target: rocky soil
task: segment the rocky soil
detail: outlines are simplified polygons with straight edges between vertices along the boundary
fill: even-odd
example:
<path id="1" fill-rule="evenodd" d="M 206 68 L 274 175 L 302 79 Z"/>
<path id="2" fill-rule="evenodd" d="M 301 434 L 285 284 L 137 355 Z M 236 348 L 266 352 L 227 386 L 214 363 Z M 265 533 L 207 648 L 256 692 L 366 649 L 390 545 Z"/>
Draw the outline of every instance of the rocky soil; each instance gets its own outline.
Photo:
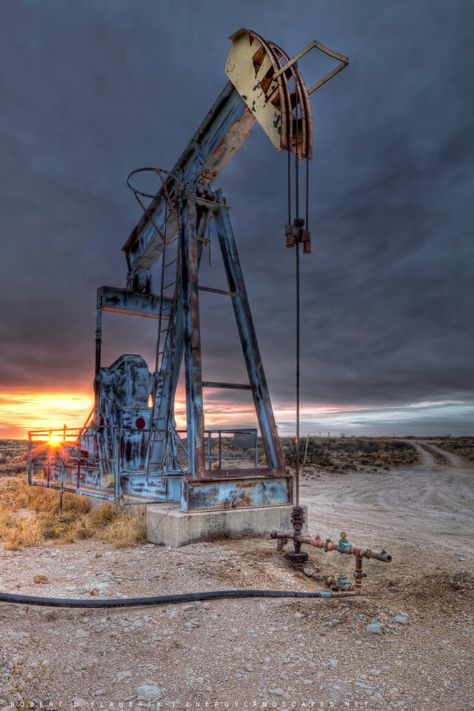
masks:
<path id="1" fill-rule="evenodd" d="M 0 710 L 23 706 L 100 709 L 139 708 L 184 709 L 405 709 L 409 711 L 472 710 L 474 563 L 472 513 L 474 494 L 472 465 L 446 452 L 444 463 L 420 442 L 415 443 L 421 464 L 382 472 L 331 473 L 308 468 L 302 483 L 302 499 L 310 511 L 309 531 L 336 539 L 344 528 L 354 543 L 376 549 L 384 547 L 395 556 L 390 565 L 370 560 L 363 566 L 369 575 L 363 586 L 372 593 L 366 597 L 332 600 L 227 600 L 163 607 L 120 610 L 68 610 L 0 604 Z M 106 543 L 90 540 L 64 545 L 52 542 L 18 551 L 0 550 L 0 590 L 64 597 L 115 597 L 242 587 L 318 590 L 318 584 L 290 568 L 272 540 L 256 539 L 193 544 L 178 550 L 146 545 L 118 550 Z M 352 557 L 309 551 L 312 562 L 330 573 L 352 572 Z"/>

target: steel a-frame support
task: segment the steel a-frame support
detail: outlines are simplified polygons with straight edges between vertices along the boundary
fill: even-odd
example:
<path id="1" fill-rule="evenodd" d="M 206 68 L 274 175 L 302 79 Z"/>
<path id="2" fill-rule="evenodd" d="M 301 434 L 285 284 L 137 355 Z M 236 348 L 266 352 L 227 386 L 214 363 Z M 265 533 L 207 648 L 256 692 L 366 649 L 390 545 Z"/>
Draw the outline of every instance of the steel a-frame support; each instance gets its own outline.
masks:
<path id="1" fill-rule="evenodd" d="M 239 386 L 226 383 L 209 383 L 209 386 L 240 387 L 251 390 L 268 467 L 275 476 L 285 474 L 284 461 L 259 348 L 228 208 L 225 204 L 220 190 L 216 195 L 216 204 L 206 206 L 214 219 L 226 277 L 248 376 L 248 385 Z M 203 390 L 201 352 L 199 301 L 199 263 L 201 248 L 198 238 L 198 223 L 195 196 L 187 196 L 182 212 L 180 239 L 181 265 L 181 288 L 183 308 L 183 328 L 186 392 L 187 432 L 189 471 L 192 477 L 201 478 L 208 476 L 205 468 Z"/>
<path id="2" fill-rule="evenodd" d="M 199 260 L 199 250 L 197 238 L 197 222 L 196 205 L 194 197 L 187 197 L 182 214 L 182 227 L 180 235 L 181 267 L 181 290 L 183 302 L 185 378 L 187 427 L 188 459 L 189 473 L 194 477 L 202 478 L 205 474 L 204 433 L 204 420 L 202 386 L 202 370 L 198 282 Z"/>
<path id="3" fill-rule="evenodd" d="M 263 366 L 239 257 L 231 222 L 229 209 L 223 206 L 222 192 L 217 191 L 217 201 L 220 206 L 215 213 L 215 222 L 226 274 L 233 307 L 249 381 L 251 388 L 264 449 L 269 467 L 281 473 L 285 472 L 283 456 L 274 416 L 268 387 Z"/>

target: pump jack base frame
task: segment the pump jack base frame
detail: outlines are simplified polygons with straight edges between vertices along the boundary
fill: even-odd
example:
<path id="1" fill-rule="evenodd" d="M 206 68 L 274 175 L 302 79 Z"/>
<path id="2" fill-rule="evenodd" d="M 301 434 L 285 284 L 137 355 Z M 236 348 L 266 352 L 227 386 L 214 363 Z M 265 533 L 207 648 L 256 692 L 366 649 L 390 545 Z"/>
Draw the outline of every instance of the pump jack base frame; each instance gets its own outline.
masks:
<path id="1" fill-rule="evenodd" d="M 107 311 L 154 318 L 160 311 L 167 320 L 166 338 L 161 363 L 154 376 L 159 388 L 148 411 L 139 411 L 142 421 L 151 424 L 137 431 L 134 417 L 117 421 L 110 418 L 111 407 L 106 395 L 98 393 L 92 419 L 79 431 L 68 430 L 58 434 L 61 446 L 52 451 L 47 445 L 57 436 L 48 431 L 30 432 L 29 483 L 125 504 L 179 503 L 182 513 L 292 506 L 294 479 L 286 469 L 228 209 L 220 190 L 210 200 L 188 193 L 181 210 L 174 299 L 115 287 L 100 287 L 98 291 L 96 342 L 96 382 L 100 382 L 101 373 L 112 369 L 101 367 L 102 312 Z M 212 436 L 204 424 L 203 392 L 205 388 L 244 389 L 252 395 L 266 466 L 259 466 L 257 453 L 253 468 L 213 469 L 206 457 L 206 436 Z M 199 291 L 226 296 L 231 300 L 248 379 L 244 384 L 204 381 L 202 373 Z M 199 284 L 199 267 L 206 227 L 213 219 L 227 282 L 226 291 Z M 186 381 L 186 439 L 180 439 L 185 461 L 179 460 L 173 444 L 178 436 L 173 414 L 178 375 L 183 361 Z"/>

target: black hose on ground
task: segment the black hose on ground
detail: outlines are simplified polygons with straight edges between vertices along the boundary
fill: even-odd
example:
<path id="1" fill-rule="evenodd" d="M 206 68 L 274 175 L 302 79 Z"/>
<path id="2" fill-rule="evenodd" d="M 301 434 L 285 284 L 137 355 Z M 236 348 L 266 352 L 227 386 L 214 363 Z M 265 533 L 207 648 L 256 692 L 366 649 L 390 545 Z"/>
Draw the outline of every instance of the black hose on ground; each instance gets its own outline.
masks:
<path id="1" fill-rule="evenodd" d="M 106 608 L 151 606 L 220 599 L 255 598 L 336 598 L 360 594 L 357 592 L 353 593 L 344 591 L 333 593 L 329 591 L 317 591 L 311 592 L 278 590 L 240 589 L 235 590 L 223 590 L 142 597 L 107 599 L 77 599 L 44 597 L 0 592 L 0 602 L 56 607 L 77 608 Z"/>

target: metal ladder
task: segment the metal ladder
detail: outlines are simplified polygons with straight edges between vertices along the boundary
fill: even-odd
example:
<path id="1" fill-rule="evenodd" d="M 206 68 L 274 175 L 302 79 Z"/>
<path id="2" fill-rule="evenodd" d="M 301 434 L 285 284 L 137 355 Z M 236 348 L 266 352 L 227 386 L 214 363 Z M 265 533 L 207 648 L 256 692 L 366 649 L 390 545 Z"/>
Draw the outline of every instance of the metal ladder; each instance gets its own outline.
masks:
<path id="1" fill-rule="evenodd" d="M 176 335 L 176 314 L 179 291 L 178 285 L 179 261 L 179 245 L 176 246 L 177 256 L 166 262 L 166 240 L 164 242 L 161 273 L 160 296 L 161 300 L 168 289 L 174 286 L 173 303 L 168 322 L 163 319 L 161 311 L 158 320 L 158 327 L 155 364 L 153 398 L 153 411 L 150 436 L 145 464 L 145 473 L 147 482 L 150 476 L 150 471 L 164 471 L 169 452 L 169 437 L 168 424 L 170 420 L 168 413 L 168 400 L 164 397 L 165 371 L 164 363 L 171 360 L 171 354 L 175 345 Z M 168 276 L 169 268 L 176 264 L 174 279 L 170 281 Z M 154 452 L 158 451 L 159 459 L 153 460 Z M 165 488 L 165 480 L 162 484 Z"/>

